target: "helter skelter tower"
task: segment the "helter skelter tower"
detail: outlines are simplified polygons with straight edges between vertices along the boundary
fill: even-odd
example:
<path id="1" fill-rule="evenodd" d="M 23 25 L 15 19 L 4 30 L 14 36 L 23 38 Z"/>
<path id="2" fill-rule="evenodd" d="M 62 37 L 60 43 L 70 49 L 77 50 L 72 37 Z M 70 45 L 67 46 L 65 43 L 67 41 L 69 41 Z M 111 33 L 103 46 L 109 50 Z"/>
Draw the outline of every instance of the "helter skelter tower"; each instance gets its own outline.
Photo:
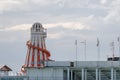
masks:
<path id="1" fill-rule="evenodd" d="M 49 60 L 50 54 L 51 53 L 47 50 L 46 49 L 45 38 L 47 37 L 47 33 L 45 28 L 43 28 L 42 24 L 38 23 L 37 23 L 33 24 L 33 25 L 31 29 L 31 40 L 27 41 L 27 44 L 26 44 L 28 48 L 28 49 L 27 53 L 24 67 L 33 67 L 37 68 L 44 67 L 45 64 L 44 63 L 45 61 L 49 61 L 50 59 Z"/>

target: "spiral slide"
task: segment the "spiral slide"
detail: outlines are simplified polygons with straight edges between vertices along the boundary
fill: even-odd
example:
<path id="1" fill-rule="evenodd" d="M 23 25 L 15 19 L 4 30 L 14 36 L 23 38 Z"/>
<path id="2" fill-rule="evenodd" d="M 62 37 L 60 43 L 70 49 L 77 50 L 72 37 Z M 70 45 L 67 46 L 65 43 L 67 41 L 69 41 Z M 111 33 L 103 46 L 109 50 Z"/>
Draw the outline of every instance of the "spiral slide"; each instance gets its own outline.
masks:
<path id="1" fill-rule="evenodd" d="M 36 49 L 41 51 L 47 55 L 47 60 L 50 56 L 50 52 L 48 50 L 41 48 L 37 46 L 32 45 L 30 41 L 28 41 L 27 44 L 28 47 L 31 48 Z"/>

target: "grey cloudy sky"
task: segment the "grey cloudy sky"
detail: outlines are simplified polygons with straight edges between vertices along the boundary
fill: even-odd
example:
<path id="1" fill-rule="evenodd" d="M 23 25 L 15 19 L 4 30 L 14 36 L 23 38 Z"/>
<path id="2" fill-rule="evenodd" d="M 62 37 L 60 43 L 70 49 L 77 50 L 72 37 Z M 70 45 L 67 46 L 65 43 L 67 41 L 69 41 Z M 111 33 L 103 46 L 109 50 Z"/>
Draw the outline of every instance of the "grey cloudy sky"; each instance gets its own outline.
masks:
<path id="1" fill-rule="evenodd" d="M 115 43 L 115 56 L 119 56 L 118 52 L 117 37 L 120 36 L 120 0 L 0 0 L 0 53 L 0 64 L 6 64 L 18 69 L 24 64 L 27 51 L 26 42 L 26 41 L 30 39 L 30 27 L 31 27 L 33 23 L 38 22 L 42 23 L 43 27 L 47 28 L 48 34 L 48 36 L 46 40 L 47 49 L 51 52 L 51 59 L 58 60 L 56 61 L 61 61 L 65 60 L 66 61 L 71 60 L 69 61 L 74 61 L 76 57 L 75 50 L 75 40 L 78 40 L 78 60 L 82 61 L 85 60 L 84 57 L 84 45 L 79 42 L 81 42 L 85 40 L 87 41 L 87 60 L 91 61 L 96 60 L 97 60 L 97 49 L 96 45 L 97 41 L 97 37 L 99 38 L 100 42 L 100 60 L 106 60 L 107 56 L 112 56 L 112 53 L 110 45 L 109 47 L 110 42 L 114 41 Z"/>

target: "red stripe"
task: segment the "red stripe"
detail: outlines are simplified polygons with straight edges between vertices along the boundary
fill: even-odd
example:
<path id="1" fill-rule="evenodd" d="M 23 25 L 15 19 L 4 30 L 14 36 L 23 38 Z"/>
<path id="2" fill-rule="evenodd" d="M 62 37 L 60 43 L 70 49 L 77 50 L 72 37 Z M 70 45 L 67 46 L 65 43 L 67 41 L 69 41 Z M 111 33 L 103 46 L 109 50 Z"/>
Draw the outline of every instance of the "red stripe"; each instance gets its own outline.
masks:
<path id="1" fill-rule="evenodd" d="M 34 49 L 33 47 L 32 58 L 31 62 L 32 60 L 31 65 L 33 68 L 34 66 Z"/>
<path id="2" fill-rule="evenodd" d="M 27 62 L 27 66 L 28 68 L 30 58 L 30 54 L 31 48 L 29 48 L 28 58 Z"/>
<path id="3" fill-rule="evenodd" d="M 37 57 L 37 67 L 40 67 L 40 51 L 41 50 L 37 49 L 38 50 Z"/>

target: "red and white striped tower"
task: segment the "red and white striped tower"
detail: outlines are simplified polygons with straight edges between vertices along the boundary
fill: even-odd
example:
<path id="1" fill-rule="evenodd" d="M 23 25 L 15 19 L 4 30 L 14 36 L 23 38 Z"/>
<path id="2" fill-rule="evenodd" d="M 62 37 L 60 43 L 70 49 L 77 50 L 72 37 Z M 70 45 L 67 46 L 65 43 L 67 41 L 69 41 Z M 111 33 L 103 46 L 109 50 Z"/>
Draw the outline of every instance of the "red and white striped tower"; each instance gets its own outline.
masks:
<path id="1" fill-rule="evenodd" d="M 27 41 L 28 50 L 27 53 L 24 67 L 33 67 L 37 68 L 44 67 L 44 62 L 50 60 L 49 58 L 50 56 L 50 52 L 46 50 L 45 39 L 47 37 L 47 33 L 45 28 L 43 28 L 42 24 L 38 23 L 37 23 L 33 24 L 33 25 L 31 29 L 31 40 Z"/>

